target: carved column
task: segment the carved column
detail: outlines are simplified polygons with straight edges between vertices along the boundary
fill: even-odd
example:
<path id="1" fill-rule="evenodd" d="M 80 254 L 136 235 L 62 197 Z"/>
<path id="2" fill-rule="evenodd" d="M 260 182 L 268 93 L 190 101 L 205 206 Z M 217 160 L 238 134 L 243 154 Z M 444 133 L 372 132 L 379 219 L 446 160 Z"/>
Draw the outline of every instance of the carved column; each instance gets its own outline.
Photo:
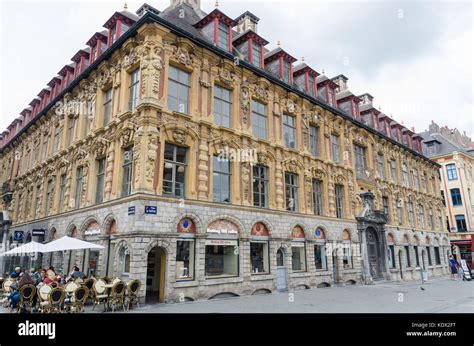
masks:
<path id="1" fill-rule="evenodd" d="M 285 209 L 284 199 L 283 182 L 283 178 L 282 157 L 279 149 L 276 153 L 275 174 L 275 180 L 276 192 L 275 196 L 276 196 L 275 200 L 276 204 L 276 209 L 283 210 Z"/>
<path id="2" fill-rule="evenodd" d="M 209 201 L 209 169 L 210 165 L 209 160 L 209 133 L 207 128 L 201 127 L 199 143 L 198 154 L 198 200 Z"/>

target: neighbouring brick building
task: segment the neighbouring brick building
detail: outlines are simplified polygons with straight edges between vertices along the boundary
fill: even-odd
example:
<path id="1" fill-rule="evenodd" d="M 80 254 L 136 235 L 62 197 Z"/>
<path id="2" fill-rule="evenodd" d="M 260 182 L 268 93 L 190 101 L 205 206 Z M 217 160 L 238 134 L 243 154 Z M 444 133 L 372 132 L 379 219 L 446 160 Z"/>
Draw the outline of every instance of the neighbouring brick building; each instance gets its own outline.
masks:
<path id="1" fill-rule="evenodd" d="M 347 87 L 347 76 L 328 78 L 303 62 L 295 65 L 296 59 L 280 47 L 267 49 L 268 42 L 258 34 L 258 17 L 248 11 L 233 20 L 217 8 L 207 15 L 200 8 L 200 0 L 174 1 L 163 12 L 144 4 L 134 15 L 126 10 L 114 13 L 104 25 L 106 30 L 96 33 L 58 73 L 1 136 L 0 161 L 3 205 L 14 222 L 3 240 L 9 248 L 15 241 L 15 231 L 27 241 L 33 239 L 48 241 L 66 234 L 104 245 L 106 250 L 44 255 L 42 261 L 65 269 L 75 263 L 89 273 L 142 279 L 145 294 L 162 301 L 210 298 L 218 294 L 244 294 L 331 285 L 335 283 L 368 283 L 382 279 L 408 280 L 420 278 L 419 266 L 435 276 L 446 273 L 449 241 L 443 225 L 444 216 L 439 190 L 438 165 L 422 154 L 421 137 L 373 107 L 371 94 L 355 95 Z M 229 153 L 231 160 L 223 160 L 223 153 Z"/>

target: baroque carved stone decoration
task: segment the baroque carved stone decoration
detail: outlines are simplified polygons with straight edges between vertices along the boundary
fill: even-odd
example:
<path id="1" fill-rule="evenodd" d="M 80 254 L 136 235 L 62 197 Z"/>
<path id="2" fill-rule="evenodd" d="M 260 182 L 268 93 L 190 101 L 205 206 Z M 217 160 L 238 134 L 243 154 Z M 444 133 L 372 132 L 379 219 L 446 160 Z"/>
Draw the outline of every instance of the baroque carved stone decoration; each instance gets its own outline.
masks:
<path id="1" fill-rule="evenodd" d="M 125 147 L 130 146 L 133 142 L 134 131 L 133 127 L 129 125 L 130 126 L 127 126 L 121 131 L 120 140 L 121 147 Z"/>
<path id="2" fill-rule="evenodd" d="M 242 83 L 241 87 L 241 91 L 240 106 L 242 113 L 242 120 L 245 125 L 248 123 L 250 108 L 250 84 L 247 80 Z"/>
<path id="3" fill-rule="evenodd" d="M 228 85 L 228 86 L 232 86 L 236 78 L 235 74 L 234 74 L 230 71 L 227 69 L 223 68 L 219 68 L 218 73 L 218 77 L 220 81 L 221 82 Z"/>
<path id="4" fill-rule="evenodd" d="M 163 50 L 156 42 L 152 41 L 147 41 L 143 46 L 141 50 L 141 77 L 141 94 L 144 98 L 148 93 L 156 95 L 158 94 L 160 86 L 160 82 L 161 72 L 163 68 L 163 62 L 162 56 Z"/>
<path id="5" fill-rule="evenodd" d="M 177 129 L 173 131 L 173 140 L 178 143 L 181 144 L 185 144 L 186 142 L 187 137 L 187 133 L 185 131 L 178 129 Z"/>
<path id="6" fill-rule="evenodd" d="M 250 197 L 250 184 L 249 186 L 250 178 L 250 167 L 249 169 L 250 164 L 248 163 L 243 163 L 242 166 L 242 175 L 243 193 L 243 197 L 244 201 L 248 201 Z"/>
<path id="7" fill-rule="evenodd" d="M 255 97 L 261 101 L 267 103 L 269 99 L 269 91 L 265 88 L 257 85 L 254 89 L 254 97 Z"/>
<path id="8" fill-rule="evenodd" d="M 257 153 L 258 163 L 265 166 L 268 166 L 268 160 L 269 162 L 268 156 L 265 152 L 261 151 L 260 151 Z"/>
<path id="9" fill-rule="evenodd" d="M 285 164 L 288 171 L 294 173 L 298 173 L 299 167 L 299 166 L 298 162 L 294 159 L 287 160 Z"/>
<path id="10" fill-rule="evenodd" d="M 113 77 L 114 73 L 115 72 L 110 69 L 107 69 L 107 70 L 100 72 L 100 73 L 97 80 L 98 80 L 98 84 L 99 88 L 104 89 L 113 84 Z"/>
<path id="11" fill-rule="evenodd" d="M 173 55 L 176 60 L 180 63 L 187 66 L 192 66 L 194 59 L 194 55 L 189 53 L 189 52 L 180 47 L 175 46 L 173 51 Z"/>
<path id="12" fill-rule="evenodd" d="M 146 155 L 145 160 L 146 158 L 145 167 L 145 178 L 148 183 L 152 183 L 154 179 L 155 169 L 156 158 L 156 154 L 158 149 L 158 132 L 155 128 L 154 131 L 148 132 L 148 137 Z"/>

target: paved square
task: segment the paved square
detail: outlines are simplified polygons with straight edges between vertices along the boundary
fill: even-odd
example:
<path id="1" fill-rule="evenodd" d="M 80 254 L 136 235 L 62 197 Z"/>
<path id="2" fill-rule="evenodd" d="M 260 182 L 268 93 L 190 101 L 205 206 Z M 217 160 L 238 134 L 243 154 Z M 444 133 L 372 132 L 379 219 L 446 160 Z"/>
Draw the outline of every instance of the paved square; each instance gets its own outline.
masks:
<path id="1" fill-rule="evenodd" d="M 304 290 L 291 292 L 249 296 L 207 301 L 200 301 L 175 304 L 147 305 L 134 312 L 161 313 L 474 313 L 474 281 L 452 281 L 448 278 L 434 279 L 423 285 L 423 291 L 419 282 L 394 282 L 371 285 L 356 285 Z"/>

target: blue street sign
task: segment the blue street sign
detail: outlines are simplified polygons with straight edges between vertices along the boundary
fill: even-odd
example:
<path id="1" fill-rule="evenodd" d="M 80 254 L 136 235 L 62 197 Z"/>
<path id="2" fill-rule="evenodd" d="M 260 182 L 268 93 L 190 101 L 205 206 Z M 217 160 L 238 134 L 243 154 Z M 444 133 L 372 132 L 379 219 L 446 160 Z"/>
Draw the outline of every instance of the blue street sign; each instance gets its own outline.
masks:
<path id="1" fill-rule="evenodd" d="M 131 215 L 135 215 L 135 206 L 132 206 L 128 208 L 128 213 L 129 217 Z"/>
<path id="2" fill-rule="evenodd" d="M 316 229 L 315 231 L 315 235 L 319 237 L 321 234 L 321 233 L 320 229 Z"/>
<path id="3" fill-rule="evenodd" d="M 15 231 L 14 234 L 14 241 L 21 242 L 23 241 L 24 236 L 24 232 L 22 231 Z"/>
<path id="4" fill-rule="evenodd" d="M 158 214 L 157 213 L 157 207 L 153 206 L 145 206 L 145 214 L 154 215 Z"/>

